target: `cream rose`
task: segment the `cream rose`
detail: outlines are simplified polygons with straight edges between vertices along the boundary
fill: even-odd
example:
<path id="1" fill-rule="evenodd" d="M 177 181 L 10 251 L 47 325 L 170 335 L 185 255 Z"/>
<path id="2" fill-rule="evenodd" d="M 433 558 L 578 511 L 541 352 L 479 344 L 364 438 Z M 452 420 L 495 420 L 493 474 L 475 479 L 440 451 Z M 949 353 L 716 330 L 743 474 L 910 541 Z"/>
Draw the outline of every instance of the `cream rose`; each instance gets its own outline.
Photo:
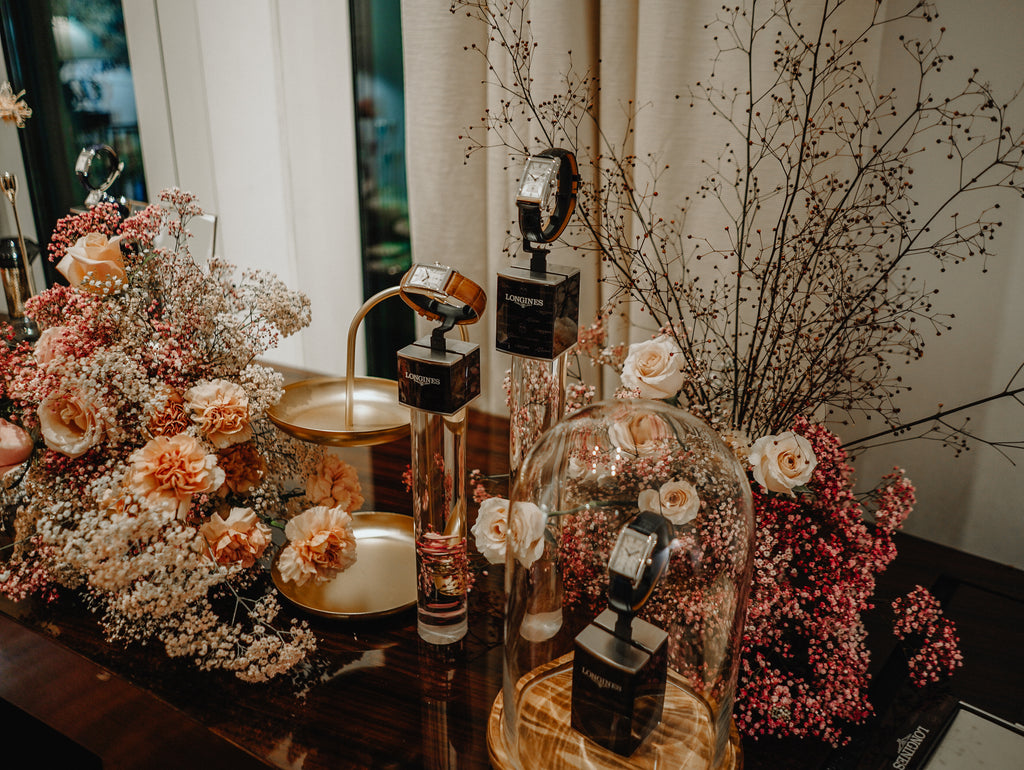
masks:
<path id="1" fill-rule="evenodd" d="M 474 536 L 477 550 L 492 564 L 504 563 L 506 555 L 507 532 L 508 522 L 508 499 L 493 497 L 485 500 L 480 504 L 478 515 L 471 531 Z"/>
<path id="2" fill-rule="evenodd" d="M 238 564 L 244 568 L 252 567 L 256 560 L 260 558 L 271 541 L 271 529 L 261 521 L 251 508 L 231 508 L 227 520 L 215 513 L 208 522 L 200 528 L 200 532 L 209 545 L 214 560 L 223 564 Z"/>
<path id="3" fill-rule="evenodd" d="M 700 501 L 696 488 L 688 482 L 680 480 L 673 480 L 661 485 L 660 490 L 647 489 L 641 492 L 638 498 L 638 507 L 643 510 L 659 513 L 666 517 L 676 526 L 682 526 L 693 520 L 699 512 Z"/>
<path id="4" fill-rule="evenodd" d="M 44 398 L 37 408 L 41 432 L 46 445 L 51 449 L 72 458 L 77 458 L 101 441 L 105 435 L 105 426 L 97 403 L 80 391 L 75 390 L 63 393 L 53 393 Z"/>
<path id="5" fill-rule="evenodd" d="M 130 471 L 127 481 L 128 491 L 151 508 L 175 513 L 181 519 L 187 514 L 193 495 L 215 492 L 224 481 L 225 474 L 217 465 L 217 456 L 208 453 L 196 439 L 187 434 L 180 434 L 169 438 L 161 436 L 155 437 L 129 457 Z"/>
<path id="6" fill-rule="evenodd" d="M 809 441 L 803 436 L 788 431 L 778 435 L 769 435 L 758 439 L 751 448 L 748 459 L 755 479 L 763 487 L 771 491 L 793 495 L 793 488 L 806 484 L 810 480 L 817 461 Z"/>
<path id="7" fill-rule="evenodd" d="M 302 585 L 310 581 L 323 582 L 351 566 L 356 560 L 356 543 L 351 516 L 340 508 L 328 508 L 324 506 L 316 506 L 291 519 L 286 525 L 285 534 L 290 543 L 282 549 L 277 563 L 280 574 L 285 581 Z"/>
<path id="8" fill-rule="evenodd" d="M 533 503 L 517 502 L 512 507 L 509 528 L 509 538 L 513 554 L 523 566 L 529 568 L 543 553 L 545 544 L 544 539 L 547 517 L 539 507 Z"/>
<path id="9" fill-rule="evenodd" d="M 108 240 L 105 235 L 93 232 L 79 238 L 74 245 L 68 248 L 57 269 L 73 286 L 92 293 L 107 294 L 114 290 L 125 280 L 126 274 L 120 246 L 120 235 Z"/>
<path id="10" fill-rule="evenodd" d="M 653 454 L 662 450 L 665 440 L 671 437 L 671 431 L 665 420 L 657 414 L 640 413 L 633 415 L 626 419 L 614 421 L 609 429 L 609 437 L 615 445 L 632 454 L 643 456 Z"/>
<path id="11" fill-rule="evenodd" d="M 327 453 L 315 466 L 312 473 L 306 477 L 306 496 L 316 505 L 322 505 L 330 508 L 339 507 L 349 512 L 359 508 L 364 502 L 358 475 L 354 467 L 332 454 Z"/>
<path id="12" fill-rule="evenodd" d="M 636 389 L 642 398 L 667 399 L 678 395 L 684 383 L 682 351 L 670 336 L 664 334 L 652 340 L 631 344 L 624 362 L 621 377 L 622 386 L 631 389 Z"/>
<path id="13" fill-rule="evenodd" d="M 6 472 L 19 465 L 31 456 L 33 449 L 33 441 L 27 432 L 19 426 L 4 419 L 0 418 L 0 477 L 6 474 Z"/>
<path id="14" fill-rule="evenodd" d="M 187 409 L 191 412 L 193 421 L 197 424 L 205 437 L 218 449 L 248 441 L 253 435 L 249 420 L 248 396 L 242 387 L 226 380 L 219 379 L 201 383 L 189 389 L 184 395 Z"/>

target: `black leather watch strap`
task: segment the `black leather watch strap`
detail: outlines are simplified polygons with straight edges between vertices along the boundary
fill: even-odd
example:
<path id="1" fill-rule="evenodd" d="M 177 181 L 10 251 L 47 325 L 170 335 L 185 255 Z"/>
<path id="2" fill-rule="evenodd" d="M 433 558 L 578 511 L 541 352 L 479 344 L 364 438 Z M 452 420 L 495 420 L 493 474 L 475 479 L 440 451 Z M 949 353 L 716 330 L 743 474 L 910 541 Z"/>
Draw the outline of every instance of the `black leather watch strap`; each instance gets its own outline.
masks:
<path id="1" fill-rule="evenodd" d="M 537 154 L 537 157 L 551 157 L 560 159 L 554 212 L 545 222 L 539 203 L 518 200 L 520 230 L 525 240 L 535 243 L 550 243 L 557 239 L 563 232 L 575 208 L 579 182 L 580 178 L 576 158 L 572 152 L 559 148 L 549 148 Z"/>
<path id="2" fill-rule="evenodd" d="M 608 605 L 615 611 L 630 618 L 645 604 L 668 566 L 673 529 L 671 522 L 661 514 L 645 511 L 632 518 L 622 529 L 611 555 L 609 566 Z M 642 547 L 645 540 L 649 543 L 646 548 Z"/>

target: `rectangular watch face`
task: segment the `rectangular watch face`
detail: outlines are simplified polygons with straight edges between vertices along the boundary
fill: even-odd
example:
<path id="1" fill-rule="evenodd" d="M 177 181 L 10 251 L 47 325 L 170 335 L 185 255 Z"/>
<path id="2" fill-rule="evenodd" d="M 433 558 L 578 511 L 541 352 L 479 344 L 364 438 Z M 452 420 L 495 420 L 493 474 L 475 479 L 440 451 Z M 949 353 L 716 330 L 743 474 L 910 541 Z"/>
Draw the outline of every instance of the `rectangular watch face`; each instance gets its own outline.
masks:
<path id="1" fill-rule="evenodd" d="M 416 265 L 407 283 L 409 287 L 416 287 L 433 291 L 441 292 L 444 288 L 450 272 L 450 268 L 441 266 L 421 265 Z"/>
<path id="2" fill-rule="evenodd" d="M 656 536 L 652 535 L 645 535 L 630 528 L 626 528 L 622 531 L 610 557 L 609 570 L 629 579 L 635 586 L 640 580 L 647 566 L 647 561 L 654 547 Z"/>
<path id="3" fill-rule="evenodd" d="M 540 203 L 546 199 L 554 181 L 559 162 L 558 158 L 551 158 L 531 157 L 527 162 L 523 172 L 518 195 L 519 199 Z"/>

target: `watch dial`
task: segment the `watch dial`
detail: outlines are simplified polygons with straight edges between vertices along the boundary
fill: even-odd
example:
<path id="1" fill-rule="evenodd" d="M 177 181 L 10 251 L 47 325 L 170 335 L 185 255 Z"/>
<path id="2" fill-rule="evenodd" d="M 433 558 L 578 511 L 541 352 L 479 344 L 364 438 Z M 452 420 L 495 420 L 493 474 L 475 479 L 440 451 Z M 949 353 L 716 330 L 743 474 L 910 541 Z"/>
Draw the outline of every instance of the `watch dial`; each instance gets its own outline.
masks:
<path id="1" fill-rule="evenodd" d="M 642 574 L 646 566 L 645 562 L 650 550 L 650 537 L 628 528 L 623 530 L 610 558 L 609 569 L 628 578 L 635 583 Z"/>
<path id="2" fill-rule="evenodd" d="M 520 199 L 527 199 L 539 203 L 545 203 L 555 187 L 553 183 L 559 164 L 558 158 L 531 158 L 526 164 L 520 186 L 519 195 Z"/>
<path id="3" fill-rule="evenodd" d="M 442 291 L 448 274 L 448 269 L 436 266 L 418 265 L 410 278 L 411 284 L 435 291 Z"/>

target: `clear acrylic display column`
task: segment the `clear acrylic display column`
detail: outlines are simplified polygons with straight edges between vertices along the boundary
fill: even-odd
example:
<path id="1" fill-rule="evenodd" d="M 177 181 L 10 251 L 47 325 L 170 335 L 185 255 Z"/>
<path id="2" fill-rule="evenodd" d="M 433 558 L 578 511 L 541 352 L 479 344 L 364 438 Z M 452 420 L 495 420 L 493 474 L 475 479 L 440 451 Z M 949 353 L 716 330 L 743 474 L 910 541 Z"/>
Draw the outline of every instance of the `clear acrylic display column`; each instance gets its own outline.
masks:
<path id="1" fill-rule="evenodd" d="M 515 263 L 497 274 L 496 348 L 512 355 L 510 391 L 510 489 L 514 483 L 523 457 L 544 431 L 556 424 L 563 416 L 565 408 L 566 372 L 566 355 L 577 340 L 580 279 L 579 269 L 546 264 L 546 251 L 531 248 L 530 263 Z"/>
<path id="2" fill-rule="evenodd" d="M 465 341 L 449 341 L 444 338 L 446 327 L 436 328 L 432 334 L 398 350 L 399 400 L 411 408 L 411 475 L 417 566 L 417 625 L 420 638 L 434 644 L 450 644 L 462 638 L 467 632 L 467 589 L 468 581 L 466 471 L 467 405 L 480 393 L 480 359 L 478 346 Z"/>
<path id="3" fill-rule="evenodd" d="M 411 466 L 413 470 L 412 488 L 418 581 L 417 625 L 420 638 L 435 644 L 446 644 L 460 640 L 467 632 L 467 584 L 468 570 L 465 484 L 467 411 L 464 407 L 452 416 L 413 409 L 411 426 L 412 434 Z"/>
<path id="4" fill-rule="evenodd" d="M 510 391 L 510 444 L 509 448 L 510 486 L 514 483 L 523 458 L 529 449 L 543 433 L 559 421 L 564 414 L 566 397 L 566 352 L 552 359 L 535 359 L 517 355 L 512 355 Z"/>

